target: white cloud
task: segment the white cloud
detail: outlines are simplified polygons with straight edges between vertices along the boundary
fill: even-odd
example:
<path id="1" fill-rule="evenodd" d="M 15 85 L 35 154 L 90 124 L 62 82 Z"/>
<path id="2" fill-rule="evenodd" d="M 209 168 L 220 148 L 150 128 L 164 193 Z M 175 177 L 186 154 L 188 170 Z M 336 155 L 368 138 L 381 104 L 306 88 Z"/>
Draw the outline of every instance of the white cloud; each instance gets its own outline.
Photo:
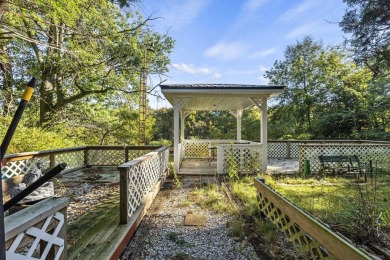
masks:
<path id="1" fill-rule="evenodd" d="M 197 18 L 201 11 L 209 4 L 210 0 L 195 0 L 197 1 L 189 0 L 182 1 L 174 1 L 170 2 L 170 5 L 165 6 L 161 13 L 165 14 L 163 16 L 166 21 L 164 21 L 165 24 L 170 26 L 174 29 L 179 29 L 184 27 L 191 23 L 195 18 Z"/>
<path id="2" fill-rule="evenodd" d="M 223 76 L 221 74 L 217 73 L 213 73 L 211 77 L 214 79 L 219 79 Z"/>
<path id="3" fill-rule="evenodd" d="M 267 1 L 265 0 L 247 0 L 244 5 L 244 10 L 247 11 L 255 11 L 262 5 Z"/>
<path id="4" fill-rule="evenodd" d="M 198 67 L 194 65 L 190 64 L 180 63 L 182 64 L 178 64 L 174 63 L 176 64 L 172 64 L 172 67 L 179 71 L 180 71 L 191 74 L 198 75 L 204 75 L 209 76 L 213 79 L 219 79 L 223 76 L 222 75 L 213 69 L 211 69 L 207 67 Z"/>
<path id="5" fill-rule="evenodd" d="M 209 57 L 219 58 L 219 59 L 227 61 L 228 60 L 234 60 L 243 56 L 247 51 L 247 46 L 239 41 L 238 41 L 236 42 L 229 43 L 225 42 L 220 42 L 209 48 L 205 51 L 205 55 Z"/>
<path id="6" fill-rule="evenodd" d="M 304 1 L 304 2 L 297 6 L 289 10 L 288 10 L 284 13 L 277 19 L 280 21 L 290 21 L 298 17 L 307 11 L 312 7 L 316 6 L 318 4 L 317 1 L 307 0 Z"/>
<path id="7" fill-rule="evenodd" d="M 264 76 L 265 71 L 269 70 L 269 68 L 262 65 L 261 64 L 258 68 L 259 72 L 260 72 L 261 76 L 257 77 L 257 80 L 261 81 L 258 83 L 264 85 L 265 85 L 269 83 L 269 80 L 265 78 L 264 78 L 263 74 Z"/>
<path id="8" fill-rule="evenodd" d="M 300 26 L 297 27 L 291 31 L 286 35 L 286 39 L 290 39 L 298 37 L 302 35 L 306 35 L 311 34 L 312 31 L 313 33 L 313 28 L 315 28 L 314 24 L 312 23 L 310 24 L 304 24 Z"/>
<path id="9" fill-rule="evenodd" d="M 276 52 L 277 48 L 270 48 L 268 49 L 252 53 L 249 58 L 255 59 L 258 58 L 263 58 L 271 55 Z"/>
<path id="10" fill-rule="evenodd" d="M 266 71 L 270 69 L 262 65 L 259 66 L 260 73 L 264 73 Z"/>

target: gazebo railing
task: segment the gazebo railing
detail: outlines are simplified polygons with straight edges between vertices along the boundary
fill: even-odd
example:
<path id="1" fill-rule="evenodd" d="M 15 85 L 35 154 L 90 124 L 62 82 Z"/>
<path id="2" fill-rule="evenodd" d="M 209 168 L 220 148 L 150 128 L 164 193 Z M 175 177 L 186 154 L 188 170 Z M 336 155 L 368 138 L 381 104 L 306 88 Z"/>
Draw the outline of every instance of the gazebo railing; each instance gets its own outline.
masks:
<path id="1" fill-rule="evenodd" d="M 243 174 L 256 173 L 261 172 L 262 166 L 262 153 L 263 144 L 249 143 L 247 144 L 221 144 L 217 145 L 217 174 L 223 174 L 228 173 L 232 166 L 236 169 L 238 173 Z"/>

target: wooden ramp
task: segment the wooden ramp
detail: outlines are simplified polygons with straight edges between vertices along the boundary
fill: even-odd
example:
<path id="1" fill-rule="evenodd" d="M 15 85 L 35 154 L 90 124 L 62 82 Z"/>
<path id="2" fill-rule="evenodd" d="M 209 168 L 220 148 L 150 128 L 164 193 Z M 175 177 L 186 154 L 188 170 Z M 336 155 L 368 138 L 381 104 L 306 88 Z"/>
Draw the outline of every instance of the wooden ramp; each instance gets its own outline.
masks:
<path id="1" fill-rule="evenodd" d="M 210 165 L 209 164 L 208 159 L 183 159 L 182 163 L 180 167 L 178 175 L 212 175 L 210 176 L 216 175 L 216 160 L 212 161 Z"/>

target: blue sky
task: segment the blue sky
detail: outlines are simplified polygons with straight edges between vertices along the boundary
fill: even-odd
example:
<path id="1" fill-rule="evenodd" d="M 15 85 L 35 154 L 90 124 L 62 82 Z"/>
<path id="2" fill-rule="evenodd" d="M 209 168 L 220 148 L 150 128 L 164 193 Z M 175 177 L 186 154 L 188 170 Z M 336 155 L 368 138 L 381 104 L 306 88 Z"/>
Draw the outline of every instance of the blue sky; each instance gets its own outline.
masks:
<path id="1" fill-rule="evenodd" d="M 152 22 L 153 29 L 162 33 L 168 33 L 176 42 L 171 58 L 171 67 L 165 84 L 182 83 L 225 83 L 248 84 L 268 84 L 267 80 L 263 78 L 264 72 L 272 67 L 276 60 L 283 60 L 283 53 L 288 45 L 294 44 L 305 36 L 310 35 L 316 40 L 322 40 L 325 45 L 333 45 L 340 44 L 343 40 L 343 34 L 338 24 L 344 13 L 347 6 L 340 0 L 245 0 L 241 1 L 203 0 L 144 0 L 140 5 L 144 16 L 151 15 L 160 18 Z M 154 97 L 149 97 L 151 107 L 158 108 L 170 106 L 167 101 L 156 101 Z M 155 77 L 150 84 L 153 85 L 159 82 Z"/>

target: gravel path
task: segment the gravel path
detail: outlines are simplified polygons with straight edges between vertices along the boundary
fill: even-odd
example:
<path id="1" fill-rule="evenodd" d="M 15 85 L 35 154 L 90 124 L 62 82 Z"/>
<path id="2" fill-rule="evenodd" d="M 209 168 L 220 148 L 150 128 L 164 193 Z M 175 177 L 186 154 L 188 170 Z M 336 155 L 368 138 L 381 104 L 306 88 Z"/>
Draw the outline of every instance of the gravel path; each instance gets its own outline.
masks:
<path id="1" fill-rule="evenodd" d="M 134 240 L 139 241 L 145 238 L 143 245 L 136 259 L 215 259 L 259 259 L 256 254 L 252 246 L 246 239 L 242 240 L 230 236 L 227 223 L 236 220 L 234 216 L 226 214 L 220 214 L 207 210 L 202 209 L 194 202 L 189 203 L 187 197 L 189 193 L 202 184 L 214 182 L 214 177 L 202 177 L 202 179 L 195 177 L 186 177 L 181 180 L 182 184 L 182 188 L 173 188 L 164 194 L 164 191 L 160 192 L 156 199 L 151 206 L 151 211 L 148 216 L 150 221 L 146 228 L 148 229 L 146 234 L 142 231 L 145 227 L 140 226 L 135 235 Z M 184 221 L 185 215 L 189 212 L 206 215 L 206 226 L 185 226 Z M 157 207 L 159 210 L 152 210 Z"/>

